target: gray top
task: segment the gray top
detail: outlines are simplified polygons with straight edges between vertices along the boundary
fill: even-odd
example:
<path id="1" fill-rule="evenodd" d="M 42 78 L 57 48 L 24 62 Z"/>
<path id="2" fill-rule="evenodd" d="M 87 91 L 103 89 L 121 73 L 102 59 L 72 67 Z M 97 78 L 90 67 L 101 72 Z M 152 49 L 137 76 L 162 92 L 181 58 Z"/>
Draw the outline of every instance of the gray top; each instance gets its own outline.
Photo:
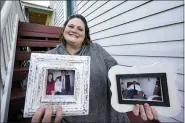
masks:
<path id="1" fill-rule="evenodd" d="M 64 117 L 63 123 L 64 121 L 65 123 L 64 119 L 71 123 L 78 122 L 82 123 L 83 122 L 87 122 L 85 123 L 92 122 L 99 122 L 103 123 L 112 122 L 129 122 L 127 115 L 124 113 L 119 113 L 114 110 L 111 106 L 111 98 L 110 83 L 108 79 L 108 71 L 112 66 L 117 65 L 117 61 L 106 51 L 98 44 L 94 43 L 89 44 L 91 45 L 85 45 L 74 55 L 85 56 L 91 56 L 90 77 L 89 107 L 89 115 L 81 116 L 69 116 Z M 46 53 L 53 54 L 70 55 L 70 53 L 68 52 L 63 44 L 59 44 L 61 45 L 57 45 L 57 47 L 49 51 Z"/>

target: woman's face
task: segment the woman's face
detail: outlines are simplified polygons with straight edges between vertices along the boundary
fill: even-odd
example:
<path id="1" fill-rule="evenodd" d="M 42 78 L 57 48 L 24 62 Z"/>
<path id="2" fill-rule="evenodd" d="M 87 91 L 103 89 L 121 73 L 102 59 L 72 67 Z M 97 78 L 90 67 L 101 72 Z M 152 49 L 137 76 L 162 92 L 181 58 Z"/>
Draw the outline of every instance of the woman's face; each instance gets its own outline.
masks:
<path id="1" fill-rule="evenodd" d="M 83 40 L 84 42 L 85 36 L 85 26 L 82 20 L 77 18 L 74 18 L 70 20 L 69 21 L 66 26 L 64 30 L 64 34 L 63 34 L 65 39 L 67 42 L 68 43 L 78 44 L 82 44 Z"/>
<path id="2" fill-rule="evenodd" d="M 50 82 L 53 76 L 51 75 L 53 74 L 49 74 L 49 80 Z"/>

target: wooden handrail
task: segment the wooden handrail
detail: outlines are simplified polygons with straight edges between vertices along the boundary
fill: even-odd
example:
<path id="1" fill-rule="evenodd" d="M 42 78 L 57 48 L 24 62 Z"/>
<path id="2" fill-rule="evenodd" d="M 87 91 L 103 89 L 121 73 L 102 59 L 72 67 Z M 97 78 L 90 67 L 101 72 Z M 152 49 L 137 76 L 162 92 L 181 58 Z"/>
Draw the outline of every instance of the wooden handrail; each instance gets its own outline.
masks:
<path id="1" fill-rule="evenodd" d="M 11 7 L 12 4 L 12 1 L 5 1 L 4 5 L 3 6 L 1 10 L 1 36 L 2 36 L 5 27 L 5 24 L 6 24 Z M 1 38 L 3 38 L 1 37 Z"/>
<path id="2" fill-rule="evenodd" d="M 16 46 L 17 35 L 18 27 L 18 23 L 19 17 L 18 19 L 18 14 L 15 14 L 14 27 L 13 32 L 14 30 L 13 34 L 12 47 L 11 46 L 10 56 L 11 60 L 10 58 L 8 62 L 6 74 L 4 79 L 5 81 L 4 83 L 3 94 L 1 102 L 1 122 L 7 122 L 8 114 L 9 105 L 10 99 L 11 90 L 12 82 L 13 71 L 14 65 L 15 54 Z"/>
<path id="3" fill-rule="evenodd" d="M 7 122 L 9 106 L 11 90 L 13 74 L 14 63 L 15 57 L 16 43 L 17 39 L 18 25 L 20 18 L 23 20 L 25 20 L 18 16 L 20 15 L 19 14 L 23 15 L 20 12 L 21 6 L 18 7 L 14 4 L 18 4 L 20 5 L 19 1 L 5 1 L 5 2 L 1 10 L 1 40 L 0 45 L 1 43 L 0 50 L 1 65 L 0 76 L 0 92 L 3 94 L 0 94 L 1 101 L 0 105 L 1 104 L 0 122 Z"/>

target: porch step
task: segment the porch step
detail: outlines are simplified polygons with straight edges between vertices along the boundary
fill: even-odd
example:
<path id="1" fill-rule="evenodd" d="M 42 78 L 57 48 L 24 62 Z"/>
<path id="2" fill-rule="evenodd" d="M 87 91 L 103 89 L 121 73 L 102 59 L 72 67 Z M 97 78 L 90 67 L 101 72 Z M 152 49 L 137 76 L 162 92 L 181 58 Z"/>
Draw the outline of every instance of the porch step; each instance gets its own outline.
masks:
<path id="1" fill-rule="evenodd" d="M 57 35 L 57 39 L 62 30 L 62 27 L 50 26 L 49 26 L 38 24 L 31 23 L 19 22 L 19 31 L 30 32 L 42 33 L 49 34 L 56 34 Z"/>
<path id="2" fill-rule="evenodd" d="M 42 25 L 38 24 L 28 23 L 23 22 L 19 22 L 19 26 L 18 29 L 19 27 L 18 37 L 24 36 L 25 37 L 35 37 L 50 38 L 59 38 L 60 32 L 61 34 L 62 29 L 61 27 L 49 26 Z"/>
<path id="3" fill-rule="evenodd" d="M 14 68 L 13 78 L 13 82 L 14 81 L 24 80 L 28 74 L 29 70 L 29 68 L 27 67 L 24 67 L 20 68 Z"/>
<path id="4" fill-rule="evenodd" d="M 29 68 L 27 67 L 24 67 L 20 68 L 16 68 L 15 67 L 14 72 L 25 72 L 29 70 Z"/>
<path id="5" fill-rule="evenodd" d="M 8 121 L 15 122 L 30 122 L 30 119 L 26 119 L 22 117 L 16 116 L 24 109 L 25 97 L 25 90 L 21 88 L 21 82 L 25 79 L 28 74 L 29 70 L 29 62 L 28 62 L 30 59 L 31 53 L 43 53 L 47 51 L 52 48 L 56 47 L 56 46 L 59 42 L 58 43 L 60 32 L 61 34 L 62 28 L 60 27 L 48 26 L 37 24 L 21 22 L 19 22 L 16 50 L 14 66 L 11 94 L 10 101 L 10 105 L 9 112 Z M 26 52 L 28 48 L 30 52 Z"/>
<path id="6" fill-rule="evenodd" d="M 23 51 L 21 52 L 19 51 L 16 53 L 15 60 L 30 60 L 31 53 L 45 53 L 47 51 L 34 52 L 27 52 Z"/>
<path id="7" fill-rule="evenodd" d="M 40 40 L 26 39 L 18 39 L 17 41 L 17 45 L 18 47 L 23 46 L 38 47 L 56 47 L 56 46 L 58 42 L 57 40 Z"/>
<path id="8" fill-rule="evenodd" d="M 25 90 L 21 88 L 12 88 L 11 95 L 11 99 L 10 97 L 11 101 L 15 102 L 14 101 L 20 100 L 24 100 L 25 98 Z"/>
<path id="9" fill-rule="evenodd" d="M 29 52 L 18 52 L 20 53 L 16 53 L 15 60 L 29 60 L 31 55 L 31 53 Z"/>

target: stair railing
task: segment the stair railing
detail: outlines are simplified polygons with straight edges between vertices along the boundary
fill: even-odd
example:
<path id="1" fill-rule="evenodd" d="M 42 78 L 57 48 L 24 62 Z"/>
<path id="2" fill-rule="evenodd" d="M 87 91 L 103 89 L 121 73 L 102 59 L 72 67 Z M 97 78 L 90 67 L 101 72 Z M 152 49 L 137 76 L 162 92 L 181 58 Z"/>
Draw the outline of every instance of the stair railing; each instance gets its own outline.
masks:
<path id="1" fill-rule="evenodd" d="M 1 64 L 0 73 L 0 93 L 1 109 L 0 118 L 1 122 L 7 122 L 9 105 L 10 99 L 11 90 L 12 82 L 12 78 L 14 66 L 15 53 L 16 49 L 17 34 L 18 30 L 18 26 L 19 18 L 18 13 L 16 10 L 15 1 L 5 1 L 5 2 L 1 10 L 1 33 L 0 52 L 0 66 Z"/>

